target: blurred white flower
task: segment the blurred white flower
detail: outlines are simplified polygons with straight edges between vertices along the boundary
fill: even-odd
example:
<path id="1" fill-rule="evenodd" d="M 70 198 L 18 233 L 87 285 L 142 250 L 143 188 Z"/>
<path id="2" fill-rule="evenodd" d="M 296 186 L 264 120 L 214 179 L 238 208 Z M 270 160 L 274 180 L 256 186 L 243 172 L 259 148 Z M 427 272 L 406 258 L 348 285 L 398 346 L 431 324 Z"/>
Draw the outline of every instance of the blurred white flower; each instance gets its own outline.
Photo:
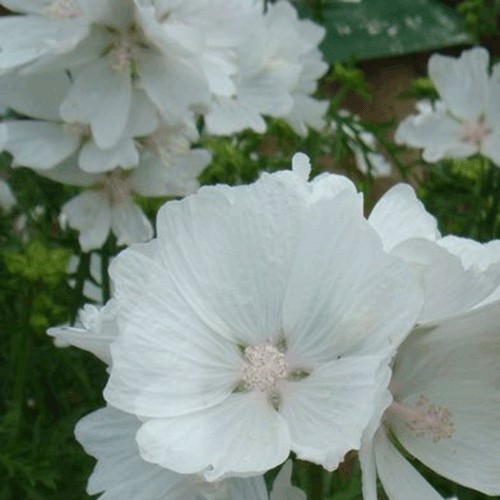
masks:
<path id="1" fill-rule="evenodd" d="M 310 164 L 304 155 L 294 156 L 293 171 L 265 175 L 253 185 L 230 188 L 226 186 L 204 187 L 195 195 L 164 205 L 157 219 L 158 238 L 150 243 L 131 247 L 116 258 L 111 268 L 121 333 L 111 346 L 112 363 L 105 397 L 111 406 L 141 417 L 137 440 L 142 459 L 183 474 L 202 473 L 210 482 L 231 475 L 259 474 L 285 461 L 290 452 L 334 470 L 349 449 L 357 449 L 378 393 L 388 384 L 387 358 L 413 325 L 421 307 L 421 294 L 407 265 L 384 253 L 379 239 L 363 217 L 359 195 L 347 179 L 327 174 L 308 184 Z"/>
<path id="2" fill-rule="evenodd" d="M 500 495 L 500 477 L 498 473 L 498 450 L 500 443 L 498 420 L 500 405 L 498 378 L 500 371 L 500 303 L 494 303 L 456 317 L 417 328 L 400 347 L 395 360 L 389 394 L 379 401 L 379 410 L 366 432 L 360 455 L 363 473 L 363 499 L 377 500 L 376 476 L 378 476 L 390 500 L 441 500 L 442 498 L 403 455 L 392 441 L 394 437 L 401 447 L 428 467 L 446 478 L 489 495 Z M 382 418 L 380 412 L 386 408 Z"/>
<path id="3" fill-rule="evenodd" d="M 500 166 L 500 64 L 495 64 L 489 76 L 489 53 L 483 48 L 477 47 L 463 52 L 458 59 L 433 53 L 429 61 L 428 72 L 439 94 L 441 100 L 432 105 L 425 101 L 416 106 L 420 114 L 408 116 L 399 126 L 395 135 L 396 142 L 423 149 L 423 159 L 429 162 L 434 162 L 444 158 L 463 158 L 479 153 L 487 157 Z"/>
<path id="4" fill-rule="evenodd" d="M 15 206 L 17 202 L 15 197 L 8 183 L 1 179 L 0 180 L 0 209 L 6 212 L 8 212 Z"/>

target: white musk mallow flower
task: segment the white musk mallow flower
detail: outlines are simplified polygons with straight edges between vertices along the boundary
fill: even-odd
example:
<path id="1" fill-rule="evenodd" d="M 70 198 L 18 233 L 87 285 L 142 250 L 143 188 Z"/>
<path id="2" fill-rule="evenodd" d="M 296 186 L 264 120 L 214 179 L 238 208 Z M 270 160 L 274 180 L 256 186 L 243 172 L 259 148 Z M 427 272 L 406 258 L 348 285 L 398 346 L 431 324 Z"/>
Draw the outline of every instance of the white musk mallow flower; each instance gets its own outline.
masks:
<path id="1" fill-rule="evenodd" d="M 463 52 L 458 59 L 433 53 L 429 61 L 428 72 L 440 96 L 440 100 L 433 105 L 423 100 L 416 106 L 420 114 L 408 116 L 399 126 L 395 135 L 396 142 L 423 149 L 423 160 L 434 162 L 444 158 L 465 158 L 477 153 L 484 155 L 500 166 L 500 65 L 496 64 L 489 75 L 489 53 L 483 48 L 478 47 Z"/>
<path id="2" fill-rule="evenodd" d="M 455 482 L 490 495 L 500 495 L 498 451 L 500 443 L 500 429 L 497 422 L 500 410 L 500 303 L 496 302 L 452 318 L 428 324 L 416 329 L 401 346 L 395 359 L 390 389 L 393 397 L 380 402 L 381 407 L 389 404 L 380 422 L 373 422 L 365 436 L 361 456 L 363 468 L 363 491 L 365 500 L 377 500 L 376 475 L 378 475 L 390 500 L 438 500 L 443 499 L 400 452 L 401 447 L 435 472 Z"/>
<path id="3" fill-rule="evenodd" d="M 266 173 L 253 185 L 204 187 L 197 194 L 167 204 L 158 212 L 156 240 L 128 248 L 115 259 L 111 267 L 120 333 L 110 345 L 112 362 L 105 397 L 110 405 L 140 419 L 136 439 L 142 459 L 181 474 L 201 474 L 208 480 L 260 474 L 285 461 L 292 450 L 298 457 L 334 470 L 346 452 L 360 447 L 361 434 L 371 418 L 374 403 L 387 386 L 390 373 L 386 362 L 414 324 L 422 304 L 421 291 L 408 265 L 383 251 L 381 240 L 362 215 L 362 199 L 348 179 L 326 174 L 308 183 L 310 165 L 306 156 L 298 153 L 293 160 L 293 172 Z"/>

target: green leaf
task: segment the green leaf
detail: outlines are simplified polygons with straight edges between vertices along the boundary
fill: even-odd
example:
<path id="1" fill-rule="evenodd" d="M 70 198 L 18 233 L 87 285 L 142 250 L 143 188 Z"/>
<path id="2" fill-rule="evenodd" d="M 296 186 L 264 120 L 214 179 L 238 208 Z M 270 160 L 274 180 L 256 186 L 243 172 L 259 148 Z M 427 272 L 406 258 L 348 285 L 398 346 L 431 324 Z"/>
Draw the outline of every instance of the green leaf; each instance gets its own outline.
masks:
<path id="1" fill-rule="evenodd" d="M 405 54 L 471 42 L 470 36 L 467 32 L 463 19 L 453 10 L 435 0 L 346 0 L 337 2 L 322 11 L 322 22 L 328 31 L 322 46 L 325 57 L 328 62 L 344 61 L 352 59 L 361 60 Z"/>

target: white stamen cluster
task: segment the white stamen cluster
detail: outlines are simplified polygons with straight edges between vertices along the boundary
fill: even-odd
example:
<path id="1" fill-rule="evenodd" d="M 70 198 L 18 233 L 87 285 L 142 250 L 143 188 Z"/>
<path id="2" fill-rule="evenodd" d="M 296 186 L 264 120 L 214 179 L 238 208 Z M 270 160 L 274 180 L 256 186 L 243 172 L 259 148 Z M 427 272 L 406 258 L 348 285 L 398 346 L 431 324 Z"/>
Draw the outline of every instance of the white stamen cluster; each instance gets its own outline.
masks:
<path id="1" fill-rule="evenodd" d="M 443 439 L 447 439 L 452 437 L 455 431 L 454 424 L 452 420 L 452 412 L 446 407 L 430 404 L 428 399 L 421 394 L 414 408 L 394 401 L 387 411 L 392 414 L 405 420 L 407 425 L 411 430 L 415 431 L 417 436 L 423 436 L 426 434 L 431 434 L 434 443 Z"/>
<path id="2" fill-rule="evenodd" d="M 251 390 L 255 389 L 264 392 L 273 388 L 278 381 L 284 379 L 287 375 L 287 366 L 285 354 L 269 343 L 267 341 L 265 344 L 256 346 L 249 346 L 245 348 L 244 355 L 246 364 L 243 370 L 242 379 L 247 389 Z"/>

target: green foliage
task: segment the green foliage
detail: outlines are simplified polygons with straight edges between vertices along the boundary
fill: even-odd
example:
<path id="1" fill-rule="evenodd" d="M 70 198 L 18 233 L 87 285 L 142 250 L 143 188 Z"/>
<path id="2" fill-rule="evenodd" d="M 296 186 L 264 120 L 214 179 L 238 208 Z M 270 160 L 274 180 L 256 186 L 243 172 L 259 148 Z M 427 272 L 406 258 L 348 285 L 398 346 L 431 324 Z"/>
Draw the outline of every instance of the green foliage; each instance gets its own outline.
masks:
<path id="1" fill-rule="evenodd" d="M 500 0 L 462 0 L 456 7 L 457 11 L 462 15 L 465 20 L 468 29 L 474 37 L 477 43 L 482 35 L 496 35 L 500 34 L 500 27 L 498 21 L 500 14 Z"/>

